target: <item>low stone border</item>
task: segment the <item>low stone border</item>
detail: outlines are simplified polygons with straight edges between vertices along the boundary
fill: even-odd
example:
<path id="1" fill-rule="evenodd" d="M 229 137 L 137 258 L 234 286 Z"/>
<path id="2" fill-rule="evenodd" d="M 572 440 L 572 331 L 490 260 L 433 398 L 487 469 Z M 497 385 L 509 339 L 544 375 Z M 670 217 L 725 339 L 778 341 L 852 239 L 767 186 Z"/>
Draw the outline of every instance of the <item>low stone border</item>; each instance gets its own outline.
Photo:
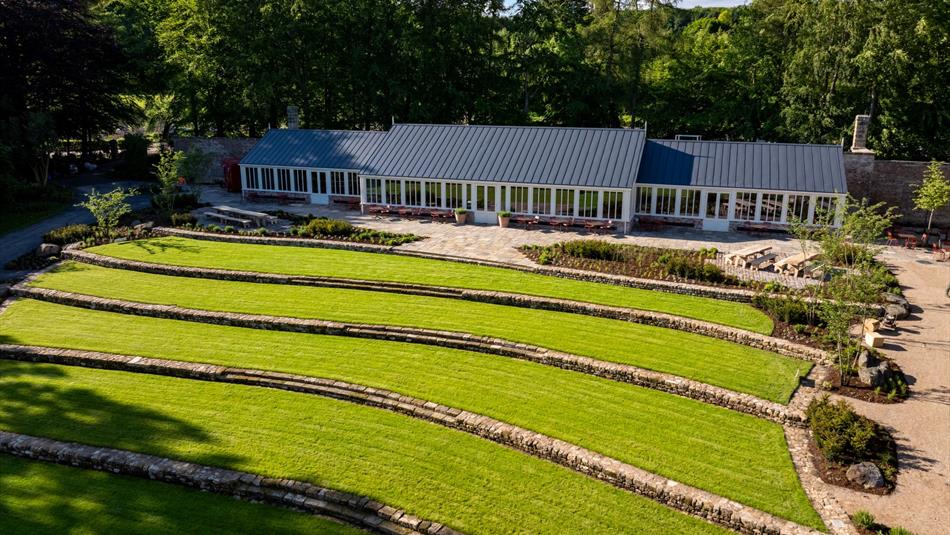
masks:
<path id="1" fill-rule="evenodd" d="M 427 534 L 434 535 L 451 535 L 460 533 L 446 526 L 410 515 L 403 511 L 355 494 L 334 490 L 295 480 L 271 478 L 249 473 L 202 465 L 124 450 L 79 444 L 15 433 L 0 431 L 0 452 L 26 458 L 156 480 L 236 497 L 246 500 L 266 502 L 314 514 L 330 516 L 360 527 L 391 535 Z"/>
<path id="2" fill-rule="evenodd" d="M 747 303 L 751 302 L 756 292 L 741 289 L 721 288 L 697 284 L 664 281 L 598 273 L 566 268 L 547 266 L 526 267 L 520 265 L 398 249 L 392 246 L 300 238 L 291 238 L 219 234 L 167 227 L 155 227 L 152 234 L 235 243 L 341 249 L 354 251 L 383 253 L 504 268 L 571 279 L 644 289 Z"/>
<path id="3" fill-rule="evenodd" d="M 502 305 L 580 314 L 619 320 L 694 333 L 815 362 L 825 362 L 829 359 L 825 351 L 778 338 L 718 324 L 659 312 L 523 294 L 439 286 L 330 277 L 298 276 L 256 272 L 170 265 L 128 260 L 72 249 L 63 252 L 65 258 L 105 267 L 165 275 L 259 283 L 299 285 L 304 286 L 340 288 L 458 299 Z"/>
<path id="4" fill-rule="evenodd" d="M 854 526 L 848 514 L 827 488 L 826 484 L 821 480 L 810 454 L 808 444 L 810 433 L 808 429 L 785 426 L 784 430 L 791 457 L 802 486 L 813 505 L 832 534 L 837 535 L 860 535 Z"/>
<path id="5" fill-rule="evenodd" d="M 714 494 L 671 480 L 576 445 L 478 414 L 385 390 L 340 381 L 289 374 L 174 361 L 79 351 L 20 346 L 0 345 L 0 355 L 7 358 L 165 375 L 202 380 L 235 383 L 294 391 L 334 398 L 400 413 L 472 434 L 558 464 L 708 521 L 748 534 L 812 534 L 814 530 Z"/>
<path id="6" fill-rule="evenodd" d="M 11 288 L 13 295 L 77 307 L 151 317 L 257 329 L 364 338 L 424 344 L 478 352 L 521 359 L 649 388 L 697 400 L 784 424 L 804 425 L 804 414 L 780 404 L 742 393 L 673 375 L 622 364 L 608 362 L 501 339 L 454 332 L 395 326 L 344 323 L 319 320 L 199 310 L 167 305 L 148 304 L 105 298 L 30 286 L 22 283 Z"/>

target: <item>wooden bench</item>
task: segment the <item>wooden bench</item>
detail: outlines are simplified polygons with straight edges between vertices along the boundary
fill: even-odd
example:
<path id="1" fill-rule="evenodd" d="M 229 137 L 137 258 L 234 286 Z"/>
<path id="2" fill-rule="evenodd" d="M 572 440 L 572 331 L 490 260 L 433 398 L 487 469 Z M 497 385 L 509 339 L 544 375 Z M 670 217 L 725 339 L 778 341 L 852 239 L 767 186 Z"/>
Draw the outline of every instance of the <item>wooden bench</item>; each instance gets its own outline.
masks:
<path id="1" fill-rule="evenodd" d="M 749 268 L 755 270 L 761 270 L 766 268 L 772 265 L 777 257 L 777 254 L 773 253 L 769 253 L 753 258 L 747 262 Z"/>
<path id="2" fill-rule="evenodd" d="M 788 233 L 787 229 L 773 225 L 765 224 L 745 223 L 737 226 L 736 230 L 744 232 L 755 233 Z"/>
<path id="3" fill-rule="evenodd" d="M 240 225 L 245 228 L 253 222 L 249 219 L 238 218 L 215 212 L 206 212 L 204 215 L 207 217 L 215 219 L 220 221 L 223 223 L 236 223 Z"/>

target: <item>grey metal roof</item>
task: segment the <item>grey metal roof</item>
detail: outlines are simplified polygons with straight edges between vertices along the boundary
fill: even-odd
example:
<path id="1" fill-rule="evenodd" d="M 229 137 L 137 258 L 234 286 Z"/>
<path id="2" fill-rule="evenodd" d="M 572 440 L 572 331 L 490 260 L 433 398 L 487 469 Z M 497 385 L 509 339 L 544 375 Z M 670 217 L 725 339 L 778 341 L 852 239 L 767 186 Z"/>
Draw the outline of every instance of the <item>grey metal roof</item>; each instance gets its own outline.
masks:
<path id="1" fill-rule="evenodd" d="M 299 167 L 360 170 L 364 167 L 381 142 L 385 139 L 386 133 L 378 131 L 346 131 L 324 130 L 282 129 L 271 129 L 242 159 L 240 163 L 244 165 L 265 165 Z"/>
<path id="2" fill-rule="evenodd" d="M 566 185 L 612 188 L 630 188 L 635 182 L 645 140 L 645 132 L 641 129 L 632 129 L 451 125 L 396 124 L 364 170 L 364 175 L 407 178 L 432 178 L 474 181 L 493 181 L 523 184 Z"/>
<path id="3" fill-rule="evenodd" d="M 771 190 L 780 190 L 822 193 L 847 193 L 841 146 L 836 145 L 816 145 L 773 143 L 670 140 L 651 140 L 647 140 L 642 164 L 637 182 L 643 184 Z"/>

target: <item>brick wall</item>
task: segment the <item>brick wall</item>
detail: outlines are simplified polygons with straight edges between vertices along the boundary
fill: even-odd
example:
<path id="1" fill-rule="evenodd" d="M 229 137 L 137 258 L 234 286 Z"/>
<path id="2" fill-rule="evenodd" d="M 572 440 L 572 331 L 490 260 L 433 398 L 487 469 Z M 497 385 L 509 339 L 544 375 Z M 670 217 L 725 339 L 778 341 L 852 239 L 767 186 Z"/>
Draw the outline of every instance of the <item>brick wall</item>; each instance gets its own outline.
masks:
<path id="1" fill-rule="evenodd" d="M 242 158 L 260 138 L 228 138 L 222 137 L 206 138 L 184 137 L 173 137 L 171 143 L 175 150 L 187 151 L 195 147 L 213 156 L 212 164 L 206 176 L 206 182 L 213 182 L 223 179 L 222 160 L 229 157 Z"/>
<path id="2" fill-rule="evenodd" d="M 929 162 L 885 160 L 876 160 L 872 153 L 845 153 L 844 161 L 849 192 L 855 198 L 867 198 L 876 203 L 882 201 L 896 207 L 903 216 L 901 222 L 907 225 L 925 226 L 928 213 L 914 209 L 914 186 L 921 183 Z M 933 226 L 944 229 L 950 227 L 950 208 L 945 208 L 934 213 Z M 950 177 L 950 163 L 941 165 L 945 176 Z"/>

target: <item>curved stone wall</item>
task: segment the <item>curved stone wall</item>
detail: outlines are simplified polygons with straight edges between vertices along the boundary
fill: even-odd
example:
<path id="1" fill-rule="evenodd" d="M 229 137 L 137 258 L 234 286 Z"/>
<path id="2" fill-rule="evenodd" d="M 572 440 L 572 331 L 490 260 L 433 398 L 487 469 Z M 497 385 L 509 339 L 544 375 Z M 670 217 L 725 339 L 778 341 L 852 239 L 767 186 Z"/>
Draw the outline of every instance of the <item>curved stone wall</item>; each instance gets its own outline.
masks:
<path id="1" fill-rule="evenodd" d="M 342 288 L 458 299 L 502 305 L 580 314 L 620 320 L 695 333 L 815 362 L 827 362 L 828 358 L 825 351 L 774 337 L 704 321 L 658 312 L 531 295 L 448 287 L 328 277 L 296 276 L 256 272 L 178 266 L 126 260 L 74 249 L 63 252 L 66 258 L 99 266 L 165 275 L 260 283 Z"/>
<path id="2" fill-rule="evenodd" d="M 79 351 L 7 345 L 0 347 L 0 354 L 6 358 L 86 366 L 235 383 L 304 392 L 376 407 L 404 414 L 470 433 L 555 463 L 649 498 L 671 507 L 740 532 L 751 534 L 810 534 L 819 532 L 722 497 L 660 476 L 576 445 L 478 414 L 385 390 L 333 380 L 257 370 L 230 368 L 220 366 Z"/>
<path id="3" fill-rule="evenodd" d="M 649 388 L 701 401 L 785 424 L 804 425 L 804 413 L 757 397 L 673 375 L 622 364 L 608 362 L 501 339 L 462 333 L 406 327 L 363 324 L 351 324 L 313 319 L 292 318 L 190 309 L 174 306 L 137 303 L 41 288 L 34 288 L 21 284 L 11 288 L 14 295 L 72 306 L 129 314 L 248 328 L 376 339 L 433 345 L 521 359 Z"/>
<path id="4" fill-rule="evenodd" d="M 123 450 L 60 441 L 15 433 L 0 431 L 0 452 L 26 458 L 162 481 L 240 498 L 245 500 L 266 502 L 316 514 L 330 516 L 369 530 L 392 535 L 424 534 L 435 535 L 454 535 L 460 533 L 439 523 L 424 520 L 366 497 L 326 488 L 295 480 L 270 478 L 259 475 L 197 464 Z"/>

